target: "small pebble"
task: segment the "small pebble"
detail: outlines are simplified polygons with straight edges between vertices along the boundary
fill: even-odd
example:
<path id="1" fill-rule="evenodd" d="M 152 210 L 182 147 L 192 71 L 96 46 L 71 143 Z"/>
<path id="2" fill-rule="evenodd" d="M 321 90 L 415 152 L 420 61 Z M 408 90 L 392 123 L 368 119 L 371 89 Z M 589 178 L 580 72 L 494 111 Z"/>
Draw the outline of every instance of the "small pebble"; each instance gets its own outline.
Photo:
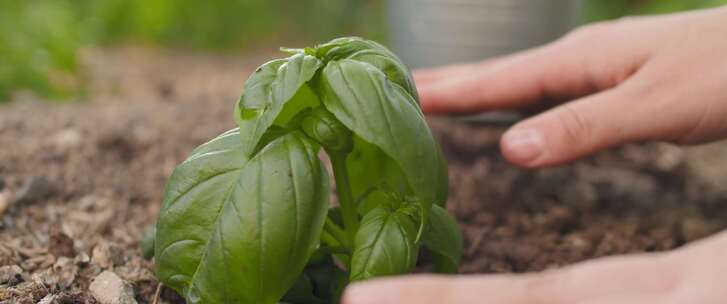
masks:
<path id="1" fill-rule="evenodd" d="M 0 267 L 0 285 L 14 286 L 24 281 L 22 274 L 22 270 L 19 266 L 15 265 L 4 266 Z"/>
<path id="2" fill-rule="evenodd" d="M 104 271 L 95 278 L 94 278 L 89 287 L 89 290 L 94 298 L 101 304 L 136 304 L 132 287 L 121 279 L 120 277 L 113 272 L 109 271 Z"/>

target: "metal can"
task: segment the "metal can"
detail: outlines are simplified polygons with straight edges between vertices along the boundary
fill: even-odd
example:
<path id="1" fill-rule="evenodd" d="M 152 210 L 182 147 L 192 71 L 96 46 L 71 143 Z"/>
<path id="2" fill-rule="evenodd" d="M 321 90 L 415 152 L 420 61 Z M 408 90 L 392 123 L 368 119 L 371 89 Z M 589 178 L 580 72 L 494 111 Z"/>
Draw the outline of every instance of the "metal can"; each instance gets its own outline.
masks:
<path id="1" fill-rule="evenodd" d="M 390 43 L 395 52 L 400 55 L 407 65 L 416 68 L 471 61 L 504 55 L 544 44 L 558 38 L 575 26 L 579 21 L 581 0 L 388 0 L 388 19 L 390 31 Z"/>

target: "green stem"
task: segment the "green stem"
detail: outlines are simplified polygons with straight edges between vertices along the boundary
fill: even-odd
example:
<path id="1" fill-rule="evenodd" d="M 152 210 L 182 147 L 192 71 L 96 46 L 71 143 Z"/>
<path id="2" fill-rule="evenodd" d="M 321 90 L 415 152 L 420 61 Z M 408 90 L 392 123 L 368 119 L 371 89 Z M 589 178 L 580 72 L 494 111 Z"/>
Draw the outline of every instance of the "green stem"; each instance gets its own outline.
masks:
<path id="1" fill-rule="evenodd" d="M 325 230 L 321 233 L 321 242 L 327 246 L 330 247 L 335 247 L 342 246 L 342 244 L 336 237 L 332 236 L 330 232 Z"/>
<path id="2" fill-rule="evenodd" d="M 330 219 L 331 218 L 326 217 L 324 227 L 324 231 L 328 233 L 334 240 L 338 242 L 340 246 L 346 246 L 348 242 L 347 233 Z"/>
<path id="3" fill-rule="evenodd" d="M 346 247 L 335 237 L 328 231 L 324 230 L 321 235 L 321 241 L 324 245 L 331 253 L 336 254 L 351 255 L 351 250 Z"/>
<path id="4" fill-rule="evenodd" d="M 337 192 L 339 205 L 341 209 L 345 231 L 348 236 L 348 240 L 347 244 L 353 244 L 357 230 L 359 225 L 358 216 L 349 181 L 346 165 L 346 153 L 329 153 L 329 155 L 331 160 Z"/>
<path id="5" fill-rule="evenodd" d="M 350 256 L 351 254 L 351 250 L 347 248 L 343 247 L 329 247 L 330 252 L 334 254 L 338 254 Z"/>

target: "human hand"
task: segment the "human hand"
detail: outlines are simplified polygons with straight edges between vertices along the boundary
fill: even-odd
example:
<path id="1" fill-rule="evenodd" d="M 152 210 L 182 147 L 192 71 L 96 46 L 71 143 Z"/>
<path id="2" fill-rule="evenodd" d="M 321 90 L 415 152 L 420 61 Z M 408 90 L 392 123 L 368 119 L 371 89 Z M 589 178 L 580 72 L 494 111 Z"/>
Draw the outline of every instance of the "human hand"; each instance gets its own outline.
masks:
<path id="1" fill-rule="evenodd" d="M 723 286 L 727 279 L 727 264 L 723 262 L 727 253 L 727 232 L 671 252 L 605 258 L 589 261 L 562 269 L 537 274 L 506 275 L 438 276 L 426 275 L 376 280 L 352 285 L 344 295 L 343 304 L 467 304 L 473 303 L 514 304 L 639 304 L 653 303 L 676 304 L 722 304 L 727 298 L 727 289 Z"/>
<path id="2" fill-rule="evenodd" d="M 586 26 L 547 46 L 500 59 L 414 72 L 424 110 L 430 113 L 464 113 L 501 109 L 554 108 L 518 124 L 505 133 L 501 142 L 502 152 L 509 161 L 525 167 L 537 167 L 561 164 L 609 147 L 631 142 L 646 141 L 667 141 L 682 144 L 694 144 L 727 137 L 727 7 L 716 9 L 664 16 L 632 18 Z"/>

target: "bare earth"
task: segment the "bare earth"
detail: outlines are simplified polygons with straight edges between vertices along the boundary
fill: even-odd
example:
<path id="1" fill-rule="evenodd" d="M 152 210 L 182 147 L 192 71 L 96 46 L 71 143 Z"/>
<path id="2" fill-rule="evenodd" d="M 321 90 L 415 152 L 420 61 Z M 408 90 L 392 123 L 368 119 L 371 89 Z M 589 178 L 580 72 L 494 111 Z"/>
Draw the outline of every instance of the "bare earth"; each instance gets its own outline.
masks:
<path id="1" fill-rule="evenodd" d="M 89 288 L 92 279 L 108 269 L 132 285 L 134 298 L 141 303 L 184 303 L 171 291 L 160 287 L 153 274 L 153 262 L 143 258 L 140 242 L 145 231 L 154 224 L 168 175 L 193 147 L 234 126 L 230 112 L 250 71 L 269 57 L 264 54 L 213 56 L 125 49 L 105 51 L 89 50 L 84 55 L 92 82 L 87 101 L 59 104 L 31 100 L 0 106 L 0 303 L 96 303 Z M 450 209 L 458 216 L 465 238 L 466 255 L 460 270 L 465 273 L 491 273 L 536 271 L 607 255 L 671 249 L 727 228 L 727 143 L 683 149 L 664 144 L 634 145 L 608 151 L 569 166 L 533 171 L 520 170 L 504 162 L 497 149 L 500 128 L 466 124 L 442 117 L 429 120 L 450 161 Z M 428 269 L 425 256 L 420 271 Z"/>

